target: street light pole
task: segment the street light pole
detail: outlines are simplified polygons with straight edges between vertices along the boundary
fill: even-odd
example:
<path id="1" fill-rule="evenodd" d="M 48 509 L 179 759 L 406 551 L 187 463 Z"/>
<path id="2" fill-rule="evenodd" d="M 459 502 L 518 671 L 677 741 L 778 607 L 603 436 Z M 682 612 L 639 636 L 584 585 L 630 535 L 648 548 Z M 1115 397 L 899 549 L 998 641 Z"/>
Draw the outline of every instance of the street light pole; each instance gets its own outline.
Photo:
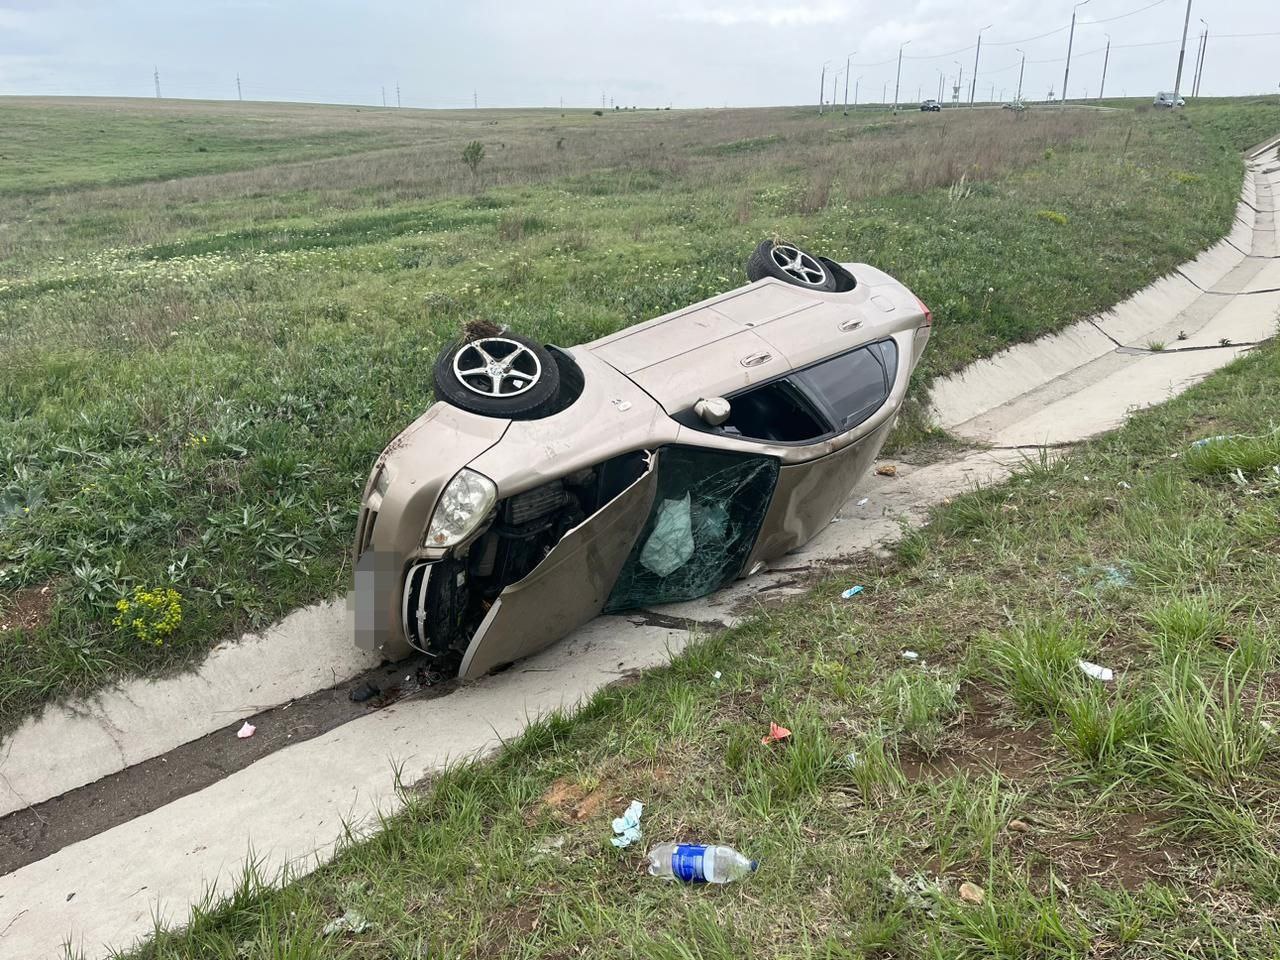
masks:
<path id="1" fill-rule="evenodd" d="M 943 89 L 945 76 L 943 71 L 939 70 L 939 75 L 938 102 L 940 105 L 943 101 Z"/>
<path id="2" fill-rule="evenodd" d="M 855 51 L 847 55 L 846 62 L 844 92 L 844 110 L 847 115 L 848 108 L 848 94 L 849 78 L 851 57 L 857 53 Z"/>
<path id="3" fill-rule="evenodd" d="M 1026 56 L 1025 51 L 1023 51 L 1019 48 L 1015 48 L 1017 53 L 1018 52 L 1022 54 L 1016 99 L 1021 102 L 1021 97 Z"/>
<path id="4" fill-rule="evenodd" d="M 976 94 L 976 84 L 977 80 L 979 59 L 982 39 L 982 34 L 987 29 L 991 28 L 994 24 L 989 24 L 978 31 L 977 46 L 975 53 L 974 74 L 972 80 L 970 102 L 970 106 L 973 107 Z"/>
<path id="5" fill-rule="evenodd" d="M 1068 82 L 1074 35 L 1074 30 L 1076 23 L 1077 11 L 1079 7 L 1087 4 L 1091 0 L 1080 0 L 1073 8 L 1067 55 L 1063 82 L 1061 103 L 1065 104 L 1068 97 Z"/>
<path id="6" fill-rule="evenodd" d="M 963 72 L 963 65 L 958 61 L 952 61 L 958 68 L 958 73 L 956 83 L 956 88 L 954 96 L 954 102 L 959 103 L 960 91 L 962 90 Z"/>
<path id="7" fill-rule="evenodd" d="M 1184 20 L 1184 25 L 1173 94 L 1173 102 L 1176 107 L 1178 98 L 1182 73 L 1184 64 L 1186 40 L 1192 0 L 1187 0 L 1187 5 Z"/>
<path id="8" fill-rule="evenodd" d="M 1106 34 L 1107 39 L 1106 50 L 1104 56 L 1104 61 L 1098 97 L 1099 101 L 1103 98 L 1103 94 L 1109 58 L 1110 38 L 1109 34 Z"/>
<path id="9" fill-rule="evenodd" d="M 857 105 L 858 101 L 858 96 L 859 86 L 862 75 L 855 79 L 854 96 L 854 101 L 853 105 L 856 112 Z"/>
<path id="10" fill-rule="evenodd" d="M 820 94 L 818 108 L 818 114 L 822 116 L 823 110 L 823 103 L 825 96 L 825 67 L 832 61 L 828 60 L 822 64 L 820 79 Z"/>
<path id="11" fill-rule="evenodd" d="M 912 41 L 909 40 L 902 43 L 900 46 L 897 63 L 897 73 L 895 81 L 895 94 L 893 110 L 894 114 L 898 112 L 901 66 L 904 48 Z"/>

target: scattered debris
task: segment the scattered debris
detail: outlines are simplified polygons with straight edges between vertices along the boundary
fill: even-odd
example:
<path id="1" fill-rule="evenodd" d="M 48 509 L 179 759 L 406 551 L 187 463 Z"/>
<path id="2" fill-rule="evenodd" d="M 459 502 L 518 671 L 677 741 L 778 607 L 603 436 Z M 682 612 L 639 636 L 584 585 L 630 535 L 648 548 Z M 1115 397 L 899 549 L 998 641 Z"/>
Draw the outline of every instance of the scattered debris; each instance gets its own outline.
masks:
<path id="1" fill-rule="evenodd" d="M 721 679 L 722 675 L 721 671 L 717 670 L 713 672 L 713 680 L 717 680 Z"/>
<path id="2" fill-rule="evenodd" d="M 564 846 L 567 839 L 565 835 L 559 834 L 545 839 L 533 848 L 533 853 L 540 855 L 550 855 L 558 853 Z"/>
<path id="3" fill-rule="evenodd" d="M 361 703 L 378 696 L 381 692 L 378 686 L 371 682 L 366 683 L 351 690 L 349 698 L 352 702 Z"/>
<path id="4" fill-rule="evenodd" d="M 841 597 L 844 599 L 849 599 L 863 592 L 864 588 L 862 585 L 855 585 L 842 592 Z"/>
<path id="5" fill-rule="evenodd" d="M 985 896 L 985 890 L 980 886 L 971 882 L 965 882 L 960 885 L 958 892 L 960 899 L 965 902 L 974 905 L 980 905 L 984 902 Z"/>
<path id="6" fill-rule="evenodd" d="M 747 858 L 731 847 L 720 845 L 682 844 L 668 842 L 654 846 L 647 855 L 649 875 L 668 880 L 679 880 L 689 883 L 727 884 L 749 876 L 758 869 L 759 862 Z"/>
<path id="7" fill-rule="evenodd" d="M 1117 483 L 1118 488 L 1127 490 L 1132 488 L 1132 485 L 1126 481 L 1122 480 Z"/>
<path id="8" fill-rule="evenodd" d="M 865 506 L 869 501 L 869 497 L 863 497 L 855 504 L 859 507 Z"/>
<path id="9" fill-rule="evenodd" d="M 247 721 L 245 721 L 236 736 L 240 739 L 247 739 L 253 736 L 256 731 L 256 727 Z"/>
<path id="10" fill-rule="evenodd" d="M 846 765 L 851 768 L 856 768 L 860 761 L 857 751 L 850 751 L 844 758 Z"/>
<path id="11" fill-rule="evenodd" d="M 1111 682 L 1114 678 L 1114 670 L 1083 659 L 1077 659 L 1077 665 L 1081 672 L 1093 679 L 1103 682 Z"/>
<path id="12" fill-rule="evenodd" d="M 642 833 L 640 825 L 640 820 L 644 807 L 643 803 L 633 799 L 621 817 L 615 818 L 612 822 L 612 827 L 615 835 L 610 841 L 615 847 L 624 848 L 641 839 Z"/>
<path id="13" fill-rule="evenodd" d="M 556 814 L 562 819 L 582 822 L 594 816 L 604 806 L 608 798 L 606 792 L 600 787 L 587 792 L 581 786 L 564 779 L 558 779 L 550 785 L 541 798 L 541 805 Z"/>
<path id="14" fill-rule="evenodd" d="M 897 468 L 895 464 L 882 464 L 877 467 L 875 471 L 877 475 L 892 477 L 896 476 Z"/>
<path id="15" fill-rule="evenodd" d="M 1028 823 L 1023 820 L 1015 818 L 1011 820 L 1008 825 L 1008 829 L 1013 832 L 1022 833 L 1026 833 L 1030 831 L 1030 827 Z"/>
<path id="16" fill-rule="evenodd" d="M 762 744 L 767 745 L 787 739 L 791 736 L 791 731 L 771 720 L 769 733 L 760 740 Z"/>
<path id="17" fill-rule="evenodd" d="M 902 650 L 901 656 L 903 659 L 914 662 L 920 659 L 919 653 L 913 650 Z"/>
<path id="18" fill-rule="evenodd" d="M 359 934 L 368 930 L 373 925 L 362 914 L 354 910 L 347 910 L 342 916 L 330 921 L 322 930 L 323 936 L 329 936 L 341 932 L 347 932 Z"/>
<path id="19" fill-rule="evenodd" d="M 915 874 L 905 879 L 891 872 L 888 879 L 888 885 L 891 892 L 904 900 L 909 908 L 922 912 L 935 919 L 939 916 L 940 891 L 938 885 L 919 874 Z"/>
<path id="20" fill-rule="evenodd" d="M 1217 436 L 1207 437 L 1194 441 L 1190 446 L 1191 449 L 1198 449 L 1216 443 L 1237 439 L 1239 435 L 1215 435 Z"/>

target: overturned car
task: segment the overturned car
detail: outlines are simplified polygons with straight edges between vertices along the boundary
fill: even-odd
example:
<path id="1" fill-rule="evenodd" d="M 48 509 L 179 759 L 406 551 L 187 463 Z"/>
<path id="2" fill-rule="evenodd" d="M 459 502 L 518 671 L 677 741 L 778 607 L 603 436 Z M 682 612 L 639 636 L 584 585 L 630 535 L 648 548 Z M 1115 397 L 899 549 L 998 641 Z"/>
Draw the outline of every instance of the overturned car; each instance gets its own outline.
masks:
<path id="1" fill-rule="evenodd" d="M 436 659 L 439 672 L 473 678 L 537 651 L 603 612 L 617 612 L 704 596 L 804 544 L 830 521 L 880 450 L 929 336 L 932 315 L 905 286 L 872 266 L 836 263 L 787 244 L 764 241 L 747 262 L 748 285 L 581 346 L 560 349 L 496 329 L 447 346 L 434 367 L 437 402 L 397 437 L 377 460 L 364 492 L 355 539 L 355 642 L 394 661 L 417 649 Z"/>

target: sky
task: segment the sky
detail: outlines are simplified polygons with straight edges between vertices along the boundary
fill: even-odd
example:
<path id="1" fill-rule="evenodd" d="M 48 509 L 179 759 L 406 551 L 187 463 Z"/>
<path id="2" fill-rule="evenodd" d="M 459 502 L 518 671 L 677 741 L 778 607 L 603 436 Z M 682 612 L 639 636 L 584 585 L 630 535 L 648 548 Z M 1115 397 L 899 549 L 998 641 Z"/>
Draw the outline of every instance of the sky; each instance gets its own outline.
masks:
<path id="1" fill-rule="evenodd" d="M 978 66 L 978 99 L 1013 97 L 1025 50 L 1024 98 L 1060 97 L 1074 0 L 894 0 L 508 0 L 375 0 L 365 3 L 305 0 L 0 0 L 0 95 L 155 96 L 155 70 L 165 97 L 235 99 L 238 74 L 244 99 L 376 104 L 383 102 L 419 107 L 601 106 L 715 107 L 816 103 L 825 60 L 825 99 L 843 100 L 846 61 L 850 102 L 893 100 L 898 52 L 903 43 L 900 101 L 937 96 L 941 78 L 949 101 L 952 83 L 963 70 L 962 100 L 969 96 L 978 31 L 986 25 Z M 1183 0 L 1090 0 L 1078 6 L 1068 93 L 1072 97 L 1097 96 L 1110 34 L 1105 93 L 1145 97 L 1173 87 L 1186 6 Z M 1182 91 L 1189 91 L 1204 17 L 1209 29 L 1201 88 L 1203 96 L 1280 93 L 1280 0 L 1193 0 Z"/>

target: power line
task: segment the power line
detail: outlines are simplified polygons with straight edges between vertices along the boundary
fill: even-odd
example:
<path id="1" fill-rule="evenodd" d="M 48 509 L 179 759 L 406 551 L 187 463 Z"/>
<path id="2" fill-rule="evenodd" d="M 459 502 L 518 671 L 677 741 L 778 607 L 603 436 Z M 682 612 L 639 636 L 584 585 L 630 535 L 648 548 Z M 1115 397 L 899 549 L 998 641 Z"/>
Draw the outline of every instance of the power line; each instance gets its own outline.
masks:
<path id="1" fill-rule="evenodd" d="M 1080 21 L 1081 24 L 1097 24 L 1113 22 L 1127 17 L 1132 16 L 1167 2 L 1167 0 L 1153 0 L 1155 1 L 1145 6 L 1129 12 L 1108 18 L 1084 21 Z"/>

